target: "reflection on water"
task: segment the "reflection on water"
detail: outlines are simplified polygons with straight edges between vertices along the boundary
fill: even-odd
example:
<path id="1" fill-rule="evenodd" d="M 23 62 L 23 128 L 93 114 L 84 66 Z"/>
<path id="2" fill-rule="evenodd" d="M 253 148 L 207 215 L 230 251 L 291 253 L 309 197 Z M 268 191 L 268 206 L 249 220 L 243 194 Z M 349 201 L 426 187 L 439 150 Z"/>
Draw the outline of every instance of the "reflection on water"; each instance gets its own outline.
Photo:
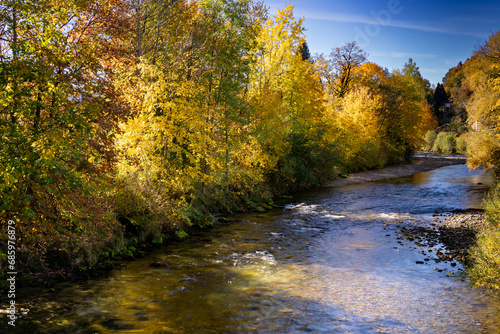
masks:
<path id="1" fill-rule="evenodd" d="M 428 224 L 433 212 L 481 206 L 479 197 L 492 180 L 489 176 L 468 172 L 465 166 L 454 166 L 419 175 L 380 182 L 341 187 L 304 194 L 282 208 L 263 214 L 251 214 L 234 217 L 237 221 L 156 251 L 145 258 L 130 263 L 112 273 L 109 277 L 83 283 L 56 286 L 56 293 L 26 290 L 17 302 L 31 311 L 18 325 L 17 332 L 106 333 L 437 333 L 500 333 L 499 305 L 480 290 L 472 290 L 457 275 L 458 270 L 445 263 L 435 263 L 430 255 L 410 241 L 399 238 L 398 232 L 403 226 Z M 430 258 L 423 264 L 415 264 L 425 257 Z"/>

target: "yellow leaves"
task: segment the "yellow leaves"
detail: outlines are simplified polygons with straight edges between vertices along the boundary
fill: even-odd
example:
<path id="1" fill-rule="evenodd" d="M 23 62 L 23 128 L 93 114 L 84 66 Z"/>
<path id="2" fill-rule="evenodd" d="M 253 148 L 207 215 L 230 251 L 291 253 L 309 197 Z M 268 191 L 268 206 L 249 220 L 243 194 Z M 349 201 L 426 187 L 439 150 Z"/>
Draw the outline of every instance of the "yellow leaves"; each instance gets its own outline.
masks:
<path id="1" fill-rule="evenodd" d="M 346 127 L 351 128 L 353 132 L 358 134 L 362 137 L 376 136 L 378 129 L 378 121 L 377 112 L 383 102 L 381 96 L 370 94 L 368 87 L 361 86 L 348 93 L 342 101 L 342 106 L 339 110 L 338 114 L 341 127 Z"/>
<path id="2" fill-rule="evenodd" d="M 484 129 L 483 130 L 474 132 L 469 135 L 467 142 L 467 154 L 468 158 L 467 163 L 470 168 L 475 168 L 482 167 L 487 170 L 494 169 L 497 165 L 496 153 L 500 145 L 500 139 L 494 130 Z"/>
<path id="3" fill-rule="evenodd" d="M 262 84 L 274 87 L 279 87 L 281 80 L 280 76 L 291 70 L 292 64 L 297 55 L 299 45 L 303 38 L 302 34 L 303 30 L 302 25 L 303 19 L 296 21 L 293 15 L 293 6 L 290 5 L 283 10 L 278 10 L 278 15 L 266 22 L 257 40 L 258 44 L 262 46 L 262 50 L 255 55 L 258 59 L 256 64 L 257 68 L 253 72 L 254 75 L 261 76 L 253 79 L 262 89 Z"/>
<path id="4" fill-rule="evenodd" d="M 500 127 L 500 65 L 484 54 L 480 53 L 474 56 L 464 64 L 464 71 L 465 77 L 461 85 L 467 87 L 472 93 L 466 104 L 468 115 L 468 122 L 475 131 L 470 133 L 467 144 L 468 165 L 473 168 L 483 167 L 486 169 L 493 169 L 498 167 L 497 153 L 500 148 L 500 143 L 499 139 Z M 488 43 L 484 46 L 481 46 L 479 50 L 488 51 Z"/>
<path id="5" fill-rule="evenodd" d="M 382 102 L 381 96 L 370 93 L 369 88 L 364 86 L 360 86 L 350 91 L 344 98 L 339 101 L 339 105 L 332 107 L 340 132 L 338 135 L 342 137 L 335 139 L 343 142 L 343 150 L 348 157 L 353 157 L 362 149 L 365 144 L 375 141 L 380 141 L 381 136 L 378 116 L 378 110 L 381 106 Z"/>
<path id="6" fill-rule="evenodd" d="M 354 68 L 354 74 L 361 77 L 360 81 L 364 84 L 379 84 L 386 78 L 386 74 L 382 68 L 378 65 L 374 63 L 370 62 L 365 62 L 361 66 Z"/>

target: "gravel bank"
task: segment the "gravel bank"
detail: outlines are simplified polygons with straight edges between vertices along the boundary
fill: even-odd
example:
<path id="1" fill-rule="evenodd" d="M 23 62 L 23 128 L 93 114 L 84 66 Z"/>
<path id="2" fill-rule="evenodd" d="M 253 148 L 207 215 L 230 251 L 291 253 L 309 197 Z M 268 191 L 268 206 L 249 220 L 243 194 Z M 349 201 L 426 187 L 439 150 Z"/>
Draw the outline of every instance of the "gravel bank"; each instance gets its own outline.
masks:
<path id="1" fill-rule="evenodd" d="M 345 178 L 338 179 L 327 183 L 323 186 L 328 187 L 342 186 L 361 183 L 406 176 L 428 171 L 446 166 L 457 165 L 466 163 L 466 157 L 459 155 L 428 153 L 416 153 L 413 162 L 409 164 L 388 167 L 378 170 L 374 170 L 352 174 Z"/>
<path id="2" fill-rule="evenodd" d="M 469 265 L 471 261 L 469 254 L 469 248 L 475 244 L 477 234 L 483 225 L 483 211 L 479 210 L 457 210 L 450 214 L 440 215 L 436 215 L 432 224 L 428 227 L 423 227 L 401 228 L 400 233 L 408 240 L 413 241 L 419 246 L 426 249 L 425 253 L 429 254 L 429 257 L 437 263 L 444 261 L 452 262 L 457 261 L 465 265 Z"/>

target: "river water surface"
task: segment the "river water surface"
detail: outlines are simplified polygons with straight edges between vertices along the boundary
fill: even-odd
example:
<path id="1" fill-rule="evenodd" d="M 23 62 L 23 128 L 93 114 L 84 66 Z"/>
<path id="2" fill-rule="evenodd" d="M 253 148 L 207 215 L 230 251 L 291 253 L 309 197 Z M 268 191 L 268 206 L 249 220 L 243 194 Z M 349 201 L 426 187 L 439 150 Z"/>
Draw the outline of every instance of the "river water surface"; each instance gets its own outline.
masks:
<path id="1" fill-rule="evenodd" d="M 500 333 L 500 304 L 481 290 L 470 288 L 467 281 L 460 279 L 461 267 L 445 262 L 435 263 L 431 252 L 406 239 L 399 231 L 404 227 L 429 225 L 437 212 L 481 207 L 482 194 L 492 182 L 491 176 L 469 171 L 465 165 L 447 167 L 413 176 L 355 185 L 330 188 L 298 195 L 277 209 L 264 213 L 233 216 L 234 221 L 157 250 L 146 257 L 126 264 L 115 270 L 107 277 L 82 283 L 69 283 L 57 285 L 54 292 L 25 289 L 17 300 L 18 306 L 31 310 L 22 320 L 18 320 L 16 330 L 20 333 L 362 333 Z M 423 264 L 416 264 L 425 257 L 430 259 Z"/>

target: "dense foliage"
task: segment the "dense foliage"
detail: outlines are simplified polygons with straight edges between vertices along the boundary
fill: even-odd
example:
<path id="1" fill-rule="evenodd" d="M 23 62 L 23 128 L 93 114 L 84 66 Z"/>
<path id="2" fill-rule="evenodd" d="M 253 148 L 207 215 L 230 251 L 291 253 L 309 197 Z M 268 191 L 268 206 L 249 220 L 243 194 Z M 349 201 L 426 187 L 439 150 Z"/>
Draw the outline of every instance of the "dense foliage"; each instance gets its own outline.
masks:
<path id="1" fill-rule="evenodd" d="M 402 70 L 391 73 L 366 60 L 367 56 L 354 42 L 335 48 L 330 56 L 310 56 L 301 19 L 295 19 L 291 5 L 270 18 L 262 4 L 247 0 L 170 0 L 166 1 L 140 0 L 44 1 L 8 0 L 0 4 L 0 164 L 0 217 L 4 232 L 8 219 L 16 222 L 19 270 L 57 270 L 64 268 L 84 269 L 106 261 L 116 253 L 128 258 L 137 246 L 162 243 L 168 237 L 184 237 L 187 226 L 211 224 L 213 213 L 266 208 L 274 196 L 316 186 L 343 173 L 410 160 L 413 151 L 422 144 L 424 134 L 436 125 L 426 96 L 428 88 L 411 58 Z M 5 248 L 0 254 L 5 261 Z M 3 246 L 7 234 L 1 236 Z"/>
<path id="2" fill-rule="evenodd" d="M 476 286 L 487 287 L 500 292 L 500 268 L 499 264 L 500 252 L 500 185 L 498 184 L 500 160 L 500 31 L 490 36 L 487 41 L 477 47 L 472 57 L 464 63 L 460 62 L 457 66 L 449 70 L 444 79 L 444 87 L 450 96 L 453 103 L 452 108 L 457 116 L 467 120 L 470 131 L 461 136 L 467 143 L 466 153 L 468 157 L 468 165 L 472 168 L 482 168 L 492 171 L 496 177 L 497 183 L 485 200 L 485 225 L 478 237 L 477 244 L 472 251 L 474 263 L 470 270 L 470 276 Z"/>
<path id="3" fill-rule="evenodd" d="M 488 41 L 477 47 L 472 58 L 450 70 L 445 79 L 457 104 L 468 114 L 468 122 L 473 130 L 467 135 L 467 145 L 468 165 L 473 168 L 482 167 L 487 170 L 492 170 L 497 179 L 497 184 L 485 201 L 485 209 L 486 225 L 478 237 L 477 244 L 472 253 L 474 260 L 474 265 L 470 271 L 470 275 L 475 285 L 488 287 L 499 292 L 500 268 L 499 264 L 500 252 L 500 198 L 499 194 L 500 186 L 498 182 L 500 161 L 500 125 L 499 121 L 500 111 L 500 31 L 491 36 Z"/>

